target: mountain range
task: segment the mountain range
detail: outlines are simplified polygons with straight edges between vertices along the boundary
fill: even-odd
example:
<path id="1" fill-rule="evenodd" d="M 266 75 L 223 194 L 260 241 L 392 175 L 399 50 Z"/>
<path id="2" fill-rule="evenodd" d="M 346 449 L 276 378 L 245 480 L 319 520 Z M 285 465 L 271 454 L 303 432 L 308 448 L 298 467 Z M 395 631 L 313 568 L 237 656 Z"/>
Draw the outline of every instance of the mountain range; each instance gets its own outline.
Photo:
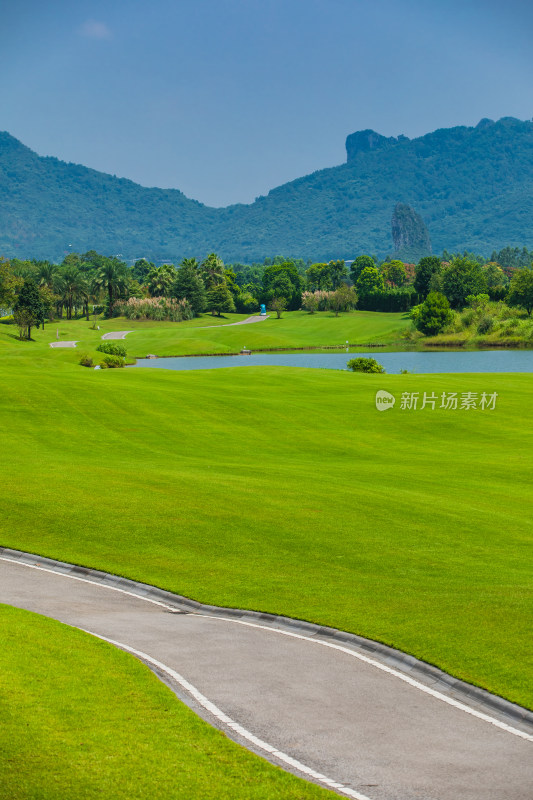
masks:
<path id="1" fill-rule="evenodd" d="M 212 208 L 190 199 L 178 190 L 146 188 L 127 180 L 51 157 L 41 157 L 6 132 L 0 133 L 0 256 L 60 260 L 68 251 L 83 252 L 93 249 L 106 254 L 120 254 L 129 261 L 143 256 L 155 261 L 176 260 L 184 256 L 201 257 L 215 250 L 225 261 L 252 262 L 280 253 L 318 261 L 352 257 L 365 252 L 384 256 L 394 251 L 391 229 L 392 214 L 398 203 L 410 205 L 427 226 L 434 252 L 470 250 L 484 254 L 508 245 L 533 248 L 533 122 L 506 117 L 495 122 L 484 118 L 476 127 L 463 126 L 437 130 L 417 138 L 385 137 L 371 130 L 355 132 L 346 138 L 347 163 L 317 171 L 271 190 L 251 203 Z"/>

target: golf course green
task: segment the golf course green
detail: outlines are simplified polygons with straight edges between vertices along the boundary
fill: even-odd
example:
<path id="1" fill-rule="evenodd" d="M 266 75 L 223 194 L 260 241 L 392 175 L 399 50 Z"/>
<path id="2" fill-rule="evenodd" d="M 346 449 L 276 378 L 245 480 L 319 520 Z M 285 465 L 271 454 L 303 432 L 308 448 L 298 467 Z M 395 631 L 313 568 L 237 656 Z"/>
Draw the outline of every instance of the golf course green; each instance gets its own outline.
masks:
<path id="1" fill-rule="evenodd" d="M 272 315 L 258 323 L 241 325 L 233 324 L 247 319 L 249 315 L 233 314 L 220 317 L 207 314 L 189 321 L 179 323 L 117 318 L 106 320 L 98 319 L 99 331 L 84 319 L 47 324 L 45 330 L 33 330 L 32 335 L 36 342 L 42 344 L 59 340 L 78 340 L 75 352 L 70 354 L 71 360 L 82 351 L 96 356 L 95 349 L 100 342 L 101 335 L 109 331 L 124 330 L 134 331 L 136 335 L 127 337 L 128 354 L 133 357 L 143 357 L 148 353 L 164 356 L 235 353 L 246 347 L 255 351 L 260 350 L 344 346 L 347 340 L 352 344 L 386 344 L 401 343 L 401 334 L 411 324 L 406 315 L 401 313 L 351 312 L 336 317 L 330 312 L 319 312 L 312 315 L 302 311 L 287 312 L 279 319 Z M 0 325 L 0 342 L 10 350 L 20 351 L 19 343 L 12 341 L 18 330 L 13 326 Z"/>
<path id="2" fill-rule="evenodd" d="M 144 665 L 112 646 L 82 632 L 36 614 L 0 605 L 2 644 L 0 651 L 0 684 L 2 699 L 2 724 L 0 728 L 0 799 L 5 800 L 57 800 L 61 798 L 132 800 L 183 798 L 190 800 L 232 800 L 243 797 L 252 800 L 325 800 L 333 794 L 291 775 L 238 746 L 187 709 Z"/>
<path id="3" fill-rule="evenodd" d="M 205 602 L 278 613 L 329 625 L 385 642 L 434 664 L 456 676 L 533 709 L 531 544 L 533 539 L 531 374 L 377 375 L 278 367 L 245 367 L 212 371 L 90 370 L 77 365 L 81 347 L 96 346 L 104 330 L 143 330 L 125 341 L 131 353 L 177 354 L 195 349 L 177 324 L 165 345 L 168 322 L 143 326 L 122 319 L 107 321 L 96 332 L 84 321 L 55 324 L 35 333 L 35 342 L 17 342 L 13 326 L 0 326 L 2 392 L 0 398 L 3 451 L 2 545 L 100 569 L 159 586 Z M 393 320 L 375 321 L 372 335 L 355 313 L 343 318 L 287 315 L 287 322 L 302 329 L 290 341 L 326 344 L 326 327 L 337 322 L 344 338 L 360 341 L 381 335 L 390 342 L 398 332 L 399 315 L 372 315 L 396 318 L 396 334 L 386 328 Z M 401 408 L 400 396 L 411 393 L 498 393 L 495 409 Z M 252 335 L 263 337 L 284 318 L 247 326 L 190 332 L 230 349 L 234 340 L 253 347 Z M 393 409 L 377 412 L 374 395 L 383 388 L 398 398 Z M 49 348 L 58 327 L 62 338 L 83 342 L 71 351 Z M 153 702 L 165 702 L 166 690 L 151 688 Z M 325 326 L 313 338 L 307 325 Z"/>

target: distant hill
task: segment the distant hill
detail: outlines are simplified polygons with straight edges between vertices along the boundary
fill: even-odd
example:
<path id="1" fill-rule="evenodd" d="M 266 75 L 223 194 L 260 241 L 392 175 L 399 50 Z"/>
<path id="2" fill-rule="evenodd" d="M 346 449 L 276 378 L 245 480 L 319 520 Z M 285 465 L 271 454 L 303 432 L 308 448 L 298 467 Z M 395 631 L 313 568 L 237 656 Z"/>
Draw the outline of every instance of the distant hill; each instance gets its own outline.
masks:
<path id="1" fill-rule="evenodd" d="M 483 120 L 475 127 L 441 129 L 416 139 L 384 137 L 370 130 L 353 133 L 346 139 L 347 163 L 321 170 L 276 188 L 249 205 L 239 204 L 216 210 L 192 200 L 179 191 L 142 187 L 130 181 L 49 157 L 40 157 L 7 133 L 0 133 L 0 255 L 60 259 L 69 250 L 83 252 L 91 249 L 132 259 L 145 256 L 155 260 L 174 260 L 185 255 L 202 256 L 213 249 L 226 260 L 253 261 L 279 253 L 317 260 L 352 257 L 365 251 L 383 256 L 394 251 L 390 225 L 396 204 L 409 205 L 427 226 L 434 252 L 471 250 L 487 254 L 506 245 L 533 248 L 533 123 L 506 117 L 498 121 Z"/>

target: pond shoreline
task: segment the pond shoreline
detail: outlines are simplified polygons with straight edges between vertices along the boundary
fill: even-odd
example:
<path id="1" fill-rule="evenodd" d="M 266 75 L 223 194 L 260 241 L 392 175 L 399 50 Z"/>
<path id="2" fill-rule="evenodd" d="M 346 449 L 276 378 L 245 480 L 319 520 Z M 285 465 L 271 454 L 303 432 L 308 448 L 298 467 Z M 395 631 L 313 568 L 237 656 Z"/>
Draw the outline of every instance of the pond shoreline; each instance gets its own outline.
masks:
<path id="1" fill-rule="evenodd" d="M 469 343 L 449 342 L 409 344 L 395 342 L 389 343 L 353 343 L 338 345 L 318 345 L 320 346 L 259 348 L 249 351 L 250 355 L 269 353 L 301 353 L 321 351 L 347 351 L 353 348 L 364 349 L 377 349 L 382 348 L 382 352 L 434 352 L 440 349 L 444 352 L 454 350 L 458 352 L 486 352 L 496 348 L 500 351 L 507 349 L 512 350 L 533 350 L 533 346 L 525 343 L 507 343 L 490 342 L 485 345 L 468 346 Z M 177 354 L 159 356 L 155 355 L 155 359 L 166 358 L 185 358 L 232 357 L 242 355 L 242 351 L 233 351 L 231 352 L 213 352 Z M 135 360 L 145 360 L 147 356 L 134 355 Z"/>

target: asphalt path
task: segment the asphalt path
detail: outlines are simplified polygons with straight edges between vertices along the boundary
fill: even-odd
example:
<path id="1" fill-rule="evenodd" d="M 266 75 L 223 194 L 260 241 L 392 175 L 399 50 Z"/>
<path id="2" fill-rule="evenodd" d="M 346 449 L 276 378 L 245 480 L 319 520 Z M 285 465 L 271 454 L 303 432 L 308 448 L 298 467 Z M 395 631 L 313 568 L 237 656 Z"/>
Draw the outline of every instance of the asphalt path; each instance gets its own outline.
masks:
<path id="1" fill-rule="evenodd" d="M 471 707 L 446 697 L 430 686 L 402 675 L 398 671 L 327 640 L 228 617 L 197 613 L 182 613 L 161 602 L 144 598 L 113 588 L 81 578 L 0 558 L 0 602 L 47 615 L 105 638 L 140 656 L 195 710 L 240 743 L 292 771 L 336 790 L 339 794 L 361 800 L 533 800 L 533 730 L 525 724 L 504 723 L 472 703 Z"/>
<path id="2" fill-rule="evenodd" d="M 134 331 L 112 331 L 114 332 L 109 332 L 101 336 L 102 340 L 116 340 L 125 339 L 126 335 Z"/>

